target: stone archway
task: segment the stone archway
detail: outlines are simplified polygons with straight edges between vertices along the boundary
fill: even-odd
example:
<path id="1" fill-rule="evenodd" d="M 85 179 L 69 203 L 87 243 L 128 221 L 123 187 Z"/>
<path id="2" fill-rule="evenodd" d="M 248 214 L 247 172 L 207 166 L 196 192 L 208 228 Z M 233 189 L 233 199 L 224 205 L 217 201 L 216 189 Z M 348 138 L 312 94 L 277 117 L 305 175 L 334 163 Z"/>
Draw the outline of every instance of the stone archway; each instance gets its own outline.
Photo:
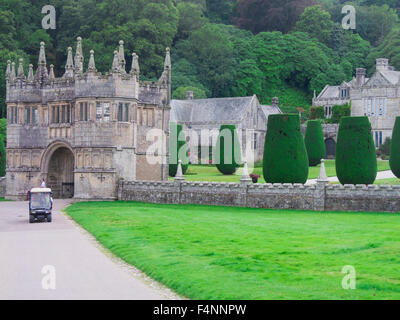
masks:
<path id="1" fill-rule="evenodd" d="M 325 140 L 326 150 L 326 159 L 335 159 L 336 155 L 336 143 L 334 139 L 333 138 L 329 138 Z"/>
<path id="2" fill-rule="evenodd" d="M 47 188 L 48 187 L 52 189 L 54 198 L 72 198 L 74 195 L 74 155 L 72 150 L 69 145 L 62 143 L 55 143 L 48 147 L 43 157 L 42 166 L 42 172 L 46 179 Z"/>

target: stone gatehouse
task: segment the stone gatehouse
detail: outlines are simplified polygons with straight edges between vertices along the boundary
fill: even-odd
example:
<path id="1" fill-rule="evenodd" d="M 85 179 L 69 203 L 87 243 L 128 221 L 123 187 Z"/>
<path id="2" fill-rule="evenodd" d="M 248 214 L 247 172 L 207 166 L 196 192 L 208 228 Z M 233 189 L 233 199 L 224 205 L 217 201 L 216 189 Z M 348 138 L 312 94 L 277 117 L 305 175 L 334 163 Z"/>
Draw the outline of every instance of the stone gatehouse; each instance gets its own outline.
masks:
<path id="1" fill-rule="evenodd" d="M 94 54 L 91 50 L 87 71 L 83 67 L 84 60 L 81 38 L 77 38 L 76 52 L 73 59 L 72 48 L 68 48 L 68 55 L 64 74 L 61 78 L 55 77 L 53 64 L 49 70 L 46 63 L 45 44 L 41 42 L 37 70 L 30 65 L 28 75 L 25 75 L 21 58 L 17 69 L 15 62 L 8 61 L 6 73 L 6 98 L 8 119 L 7 128 L 7 150 L 6 197 L 10 199 L 23 199 L 30 188 L 39 186 L 41 179 L 45 179 L 48 186 L 53 189 L 55 197 L 74 197 L 80 199 L 115 199 L 117 195 L 117 187 L 119 179 L 160 181 L 168 179 L 168 151 L 158 153 L 159 162 L 150 165 L 146 158 L 146 152 L 152 143 L 145 137 L 151 129 L 159 129 L 164 139 L 168 139 L 171 87 L 171 62 L 169 49 L 167 49 L 163 73 L 158 82 L 141 82 L 139 78 L 140 72 L 138 56 L 133 52 L 131 70 L 126 72 L 126 60 L 123 40 L 119 44 L 119 51 L 115 51 L 110 73 L 103 74 L 96 71 Z"/>

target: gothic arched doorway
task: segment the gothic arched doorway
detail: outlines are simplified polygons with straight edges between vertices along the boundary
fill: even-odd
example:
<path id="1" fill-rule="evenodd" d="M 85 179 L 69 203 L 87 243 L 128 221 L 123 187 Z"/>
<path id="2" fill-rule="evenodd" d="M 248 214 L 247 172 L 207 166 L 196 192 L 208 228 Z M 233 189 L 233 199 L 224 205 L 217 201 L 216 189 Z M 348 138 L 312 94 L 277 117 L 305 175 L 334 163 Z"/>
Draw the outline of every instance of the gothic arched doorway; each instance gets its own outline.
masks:
<path id="1" fill-rule="evenodd" d="M 329 138 L 325 140 L 326 150 L 326 159 L 334 159 L 336 155 L 336 143 L 334 139 L 333 138 Z"/>
<path id="2" fill-rule="evenodd" d="M 47 178 L 47 186 L 52 189 L 54 198 L 72 198 L 74 195 L 74 156 L 72 152 L 69 148 L 65 147 L 59 147 L 51 154 L 48 161 Z"/>

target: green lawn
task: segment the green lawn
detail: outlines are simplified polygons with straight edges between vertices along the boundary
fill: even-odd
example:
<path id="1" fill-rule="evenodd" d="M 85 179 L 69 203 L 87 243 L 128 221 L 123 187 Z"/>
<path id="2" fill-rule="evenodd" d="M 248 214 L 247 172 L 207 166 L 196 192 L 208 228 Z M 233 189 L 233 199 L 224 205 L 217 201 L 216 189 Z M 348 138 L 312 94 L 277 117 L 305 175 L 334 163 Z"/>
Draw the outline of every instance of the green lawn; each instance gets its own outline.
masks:
<path id="1" fill-rule="evenodd" d="M 200 181 L 223 182 L 239 182 L 242 174 L 242 170 L 239 170 L 236 175 L 222 175 L 215 166 L 205 165 L 191 165 L 185 175 L 185 181 Z M 327 176 L 332 177 L 336 176 L 335 160 L 326 160 L 325 164 Z M 309 167 L 309 179 L 314 179 L 318 178 L 320 171 L 320 164 L 316 167 Z M 390 170 L 389 162 L 378 160 L 378 171 L 383 171 Z M 261 177 L 259 180 L 260 183 L 265 183 L 262 172 L 262 167 L 256 166 L 253 173 L 260 175 Z"/>
<path id="2" fill-rule="evenodd" d="M 396 185 L 400 185 L 400 179 L 393 178 L 391 179 L 385 179 L 377 180 L 376 179 L 375 184 L 381 185 L 383 184 Z"/>
<path id="3" fill-rule="evenodd" d="M 74 204 L 66 209 L 68 214 L 90 232 L 106 247 L 119 257 L 142 270 L 148 275 L 166 285 L 181 295 L 194 299 L 400 299 L 399 249 L 400 235 L 400 215 L 380 213 L 327 213 L 186 205 L 160 205 L 129 202 L 92 202 Z M 341 271 L 347 264 L 355 267 L 357 275 L 357 290 L 344 290 L 341 285 L 344 275 Z"/>

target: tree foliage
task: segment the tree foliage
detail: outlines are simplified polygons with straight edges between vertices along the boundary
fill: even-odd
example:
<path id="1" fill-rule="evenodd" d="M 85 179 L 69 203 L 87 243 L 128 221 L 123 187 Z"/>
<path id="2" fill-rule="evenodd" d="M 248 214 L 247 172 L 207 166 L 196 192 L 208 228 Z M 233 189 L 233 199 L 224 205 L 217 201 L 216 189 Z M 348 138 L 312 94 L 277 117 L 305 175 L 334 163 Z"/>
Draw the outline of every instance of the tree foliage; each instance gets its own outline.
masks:
<path id="1" fill-rule="evenodd" d="M 307 126 L 305 135 L 305 139 L 304 139 L 307 151 L 310 166 L 316 166 L 321 163 L 321 159 L 325 157 L 326 153 L 326 149 L 323 132 L 320 120 L 311 120 L 307 122 Z"/>
<path id="2" fill-rule="evenodd" d="M 400 117 L 397 117 L 396 120 L 391 141 L 390 154 L 390 166 L 392 171 L 397 178 L 400 178 Z"/>
<path id="3" fill-rule="evenodd" d="M 182 173 L 185 174 L 189 166 L 189 161 L 188 148 L 185 135 L 183 131 L 182 125 L 175 123 L 171 122 L 169 127 L 170 131 L 169 148 L 169 177 L 175 177 L 177 173 L 179 161 L 182 161 Z"/>

